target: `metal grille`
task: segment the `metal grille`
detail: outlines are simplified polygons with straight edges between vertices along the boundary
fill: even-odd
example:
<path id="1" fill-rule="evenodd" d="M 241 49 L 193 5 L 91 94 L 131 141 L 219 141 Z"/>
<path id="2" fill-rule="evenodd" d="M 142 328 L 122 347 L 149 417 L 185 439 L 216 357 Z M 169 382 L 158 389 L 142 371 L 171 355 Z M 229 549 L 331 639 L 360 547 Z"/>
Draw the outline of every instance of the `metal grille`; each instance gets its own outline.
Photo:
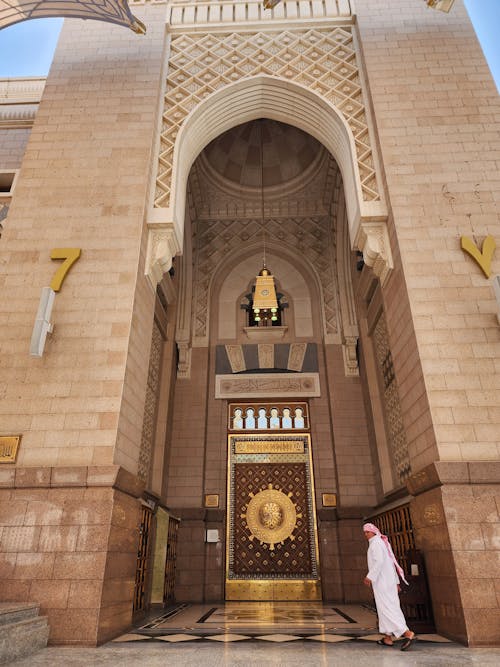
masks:
<path id="1" fill-rule="evenodd" d="M 133 610 L 134 612 L 146 610 L 146 598 L 149 572 L 150 550 L 150 540 L 153 514 L 152 510 L 147 507 L 143 507 L 142 513 L 141 524 L 139 530 L 140 535 L 139 540 L 136 571 Z"/>
<path id="2" fill-rule="evenodd" d="M 176 557 L 178 531 L 180 521 L 172 517 L 169 517 L 167 544 L 165 568 L 164 593 L 164 597 L 163 598 L 164 604 L 175 601 L 175 597 L 174 593 L 175 585 Z"/>
<path id="3" fill-rule="evenodd" d="M 406 558 L 407 551 L 415 549 L 415 545 L 409 505 L 405 505 L 379 515 L 375 518 L 374 522 L 384 535 L 388 536 L 396 558 L 403 564 Z"/>
<path id="4" fill-rule="evenodd" d="M 163 338 L 159 327 L 155 319 L 153 329 L 148 375 L 141 444 L 139 456 L 138 475 L 141 480 L 148 482 L 155 436 L 157 406 L 159 390 L 163 342 Z"/>
<path id="5" fill-rule="evenodd" d="M 432 608 L 423 555 L 420 551 L 416 549 L 409 504 L 407 504 L 381 514 L 371 519 L 384 535 L 388 536 L 396 558 L 404 569 L 409 586 L 402 586 L 400 601 L 402 610 L 410 628 L 420 632 L 433 632 L 435 628 L 434 624 Z"/>
<path id="6" fill-rule="evenodd" d="M 383 397 L 389 443 L 392 463 L 394 471 L 400 484 L 404 483 L 411 473 L 411 468 L 406 437 L 402 418 L 398 387 L 395 376 L 392 355 L 389 345 L 385 316 L 381 314 L 375 328 L 373 337 L 376 355 L 383 383 Z"/>

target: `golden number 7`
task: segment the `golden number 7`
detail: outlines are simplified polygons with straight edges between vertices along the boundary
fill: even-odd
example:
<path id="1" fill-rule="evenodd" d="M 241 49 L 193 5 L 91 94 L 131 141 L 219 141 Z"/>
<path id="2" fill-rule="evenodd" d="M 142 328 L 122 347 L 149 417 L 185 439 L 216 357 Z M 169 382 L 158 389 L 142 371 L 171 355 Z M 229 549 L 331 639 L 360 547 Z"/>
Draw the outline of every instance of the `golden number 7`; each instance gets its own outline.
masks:
<path id="1" fill-rule="evenodd" d="M 81 254 L 81 248 L 56 248 L 51 250 L 51 259 L 63 259 L 65 260 L 55 273 L 50 284 L 51 289 L 57 292 L 61 289 L 62 284 L 67 274 L 72 266 L 79 258 Z"/>

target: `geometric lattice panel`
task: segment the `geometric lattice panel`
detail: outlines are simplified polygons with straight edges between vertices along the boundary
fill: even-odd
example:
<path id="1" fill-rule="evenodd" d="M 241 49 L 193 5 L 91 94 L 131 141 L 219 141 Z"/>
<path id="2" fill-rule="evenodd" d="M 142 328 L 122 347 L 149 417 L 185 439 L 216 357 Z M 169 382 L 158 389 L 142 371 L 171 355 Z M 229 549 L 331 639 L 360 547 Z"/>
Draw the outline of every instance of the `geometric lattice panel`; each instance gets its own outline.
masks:
<path id="1" fill-rule="evenodd" d="M 254 576 L 258 578 L 275 576 L 310 577 L 312 568 L 307 518 L 306 481 L 306 470 L 305 463 L 248 463 L 235 465 L 235 511 L 233 572 L 236 577 Z M 292 494 L 293 501 L 300 516 L 297 520 L 293 540 L 288 539 L 283 543 L 278 543 L 271 549 L 269 544 L 259 542 L 252 539 L 243 515 L 251 494 L 267 489 L 270 485 Z"/>
<path id="2" fill-rule="evenodd" d="M 383 394 L 384 405 L 392 463 L 398 480 L 401 484 L 409 477 L 411 470 L 407 441 L 402 416 L 398 388 L 393 365 L 392 353 L 390 349 L 385 315 L 381 313 L 374 330 L 373 336 L 375 351 L 384 387 Z"/>
<path id="3" fill-rule="evenodd" d="M 328 216 L 303 218 L 273 219 L 265 220 L 265 231 L 267 239 L 283 246 L 288 246 L 304 255 L 316 269 L 321 283 L 324 309 L 325 333 L 334 334 L 338 332 L 338 304 L 336 291 L 334 241 L 332 237 L 331 222 Z M 225 220 L 196 223 L 194 236 L 195 270 L 193 310 L 195 336 L 202 338 L 207 335 L 207 309 L 210 282 L 214 271 L 222 260 L 232 252 L 240 249 L 256 240 L 262 239 L 262 220 Z"/>
<path id="4" fill-rule="evenodd" d="M 147 482 L 149 478 L 154 442 L 156 423 L 156 416 L 160 382 L 162 352 L 163 346 L 163 338 L 159 327 L 155 319 L 153 327 L 151 346 L 145 402 L 138 467 L 138 475 L 141 480 Z"/>
<path id="5" fill-rule="evenodd" d="M 325 29 L 210 33 L 176 34 L 171 37 L 167 82 L 160 140 L 160 151 L 155 196 L 155 207 L 167 207 L 170 199 L 173 154 L 175 141 L 181 125 L 189 112 L 211 93 L 229 84 L 258 75 L 268 75 L 301 84 L 328 100 L 342 113 L 353 133 L 364 201 L 378 201 L 380 197 L 371 148 L 362 89 L 351 27 L 343 26 Z"/>

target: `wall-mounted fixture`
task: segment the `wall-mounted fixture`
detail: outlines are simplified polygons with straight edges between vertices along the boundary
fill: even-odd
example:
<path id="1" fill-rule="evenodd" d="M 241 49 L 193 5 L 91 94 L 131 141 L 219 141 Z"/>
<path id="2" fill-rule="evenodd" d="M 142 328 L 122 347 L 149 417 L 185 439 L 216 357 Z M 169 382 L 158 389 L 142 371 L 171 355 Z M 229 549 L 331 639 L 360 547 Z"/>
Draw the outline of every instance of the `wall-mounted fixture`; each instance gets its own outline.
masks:
<path id="1" fill-rule="evenodd" d="M 31 339 L 30 350 L 30 355 L 42 358 L 47 335 L 53 331 L 53 326 L 50 321 L 53 306 L 55 297 L 55 291 L 49 287 L 44 287 L 42 290 L 38 309 Z"/>
<path id="2" fill-rule="evenodd" d="M 497 318 L 500 325 L 500 275 L 495 275 L 492 280 L 493 288 L 497 303 L 498 310 L 497 311 Z"/>

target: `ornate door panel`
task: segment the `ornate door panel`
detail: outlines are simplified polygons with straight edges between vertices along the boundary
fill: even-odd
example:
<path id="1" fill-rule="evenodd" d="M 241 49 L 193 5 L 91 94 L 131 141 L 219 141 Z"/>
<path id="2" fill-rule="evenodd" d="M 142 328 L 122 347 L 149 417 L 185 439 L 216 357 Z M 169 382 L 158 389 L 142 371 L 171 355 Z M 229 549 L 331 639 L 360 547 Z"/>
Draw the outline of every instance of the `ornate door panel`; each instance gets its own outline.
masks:
<path id="1" fill-rule="evenodd" d="M 226 600 L 321 600 L 321 589 L 319 575 L 317 535 L 309 434 L 277 436 L 229 435 L 229 448 Z"/>

